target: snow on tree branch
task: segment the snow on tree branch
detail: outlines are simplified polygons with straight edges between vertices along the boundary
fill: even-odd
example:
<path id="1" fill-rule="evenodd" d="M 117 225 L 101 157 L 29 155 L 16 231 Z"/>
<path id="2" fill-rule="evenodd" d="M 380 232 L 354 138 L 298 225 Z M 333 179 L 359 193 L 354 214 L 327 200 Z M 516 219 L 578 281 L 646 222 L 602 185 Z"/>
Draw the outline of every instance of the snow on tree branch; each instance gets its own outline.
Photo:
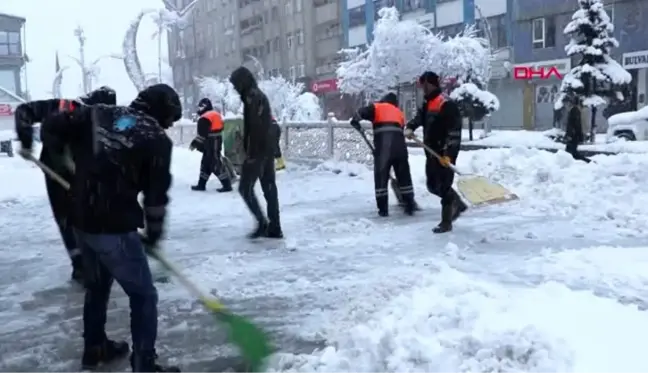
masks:
<path id="1" fill-rule="evenodd" d="M 292 120 L 297 121 L 320 120 L 323 114 L 317 99 L 312 93 L 301 93 L 304 89 L 304 84 L 291 82 L 281 77 L 272 77 L 268 79 L 263 79 L 258 82 L 260 88 L 266 95 L 270 103 L 272 114 L 279 120 Z M 240 97 L 229 80 L 216 77 L 204 77 L 197 79 L 202 95 L 210 99 L 215 108 L 226 115 L 242 115 L 243 107 Z"/>
<path id="2" fill-rule="evenodd" d="M 364 93 L 372 97 L 377 97 L 396 87 L 400 84 L 413 82 L 427 67 L 429 45 L 434 36 L 423 26 L 412 20 L 400 21 L 399 12 L 393 7 L 379 9 L 379 17 L 374 29 L 374 40 L 366 51 L 352 50 L 342 51 L 348 57 L 347 61 L 342 62 L 337 70 L 338 82 L 341 91 L 345 93 Z"/>
<path id="3" fill-rule="evenodd" d="M 458 103 L 463 116 L 470 118 L 476 121 L 482 120 L 486 116 L 498 110 L 499 110 L 500 104 L 498 98 L 493 94 L 487 91 L 480 89 L 476 84 L 468 82 L 469 83 L 464 83 L 453 89 L 450 94 L 450 98 Z"/>
<path id="4" fill-rule="evenodd" d="M 465 28 L 462 32 L 453 37 L 449 37 L 439 45 L 431 51 L 429 59 L 431 62 L 430 69 L 437 72 L 440 76 L 447 77 L 451 76 L 462 81 L 468 81 L 468 78 L 482 86 L 486 84 L 490 75 L 490 65 L 493 58 L 487 40 L 477 36 L 477 29 L 471 25 Z"/>
<path id="5" fill-rule="evenodd" d="M 561 92 L 555 103 L 555 109 L 561 109 L 565 98 L 577 98 L 584 106 L 593 107 L 604 105 L 610 100 L 623 100 L 622 87 L 631 82 L 631 75 L 618 63 L 610 57 L 611 49 L 618 46 L 618 42 L 612 35 L 614 28 L 601 0 L 578 0 L 579 8 L 573 15 L 571 22 L 564 28 L 564 34 L 570 36 L 570 41 L 565 47 L 566 54 L 571 57 L 577 56 L 581 59 L 564 78 L 561 87 Z"/>

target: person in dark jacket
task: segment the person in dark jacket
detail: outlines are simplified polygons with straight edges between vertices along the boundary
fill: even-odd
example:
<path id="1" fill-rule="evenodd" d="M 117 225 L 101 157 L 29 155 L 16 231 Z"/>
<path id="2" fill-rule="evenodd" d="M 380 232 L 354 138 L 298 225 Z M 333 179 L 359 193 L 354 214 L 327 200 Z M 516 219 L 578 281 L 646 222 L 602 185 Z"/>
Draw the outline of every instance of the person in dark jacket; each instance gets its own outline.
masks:
<path id="1" fill-rule="evenodd" d="M 240 67 L 233 71 L 230 77 L 230 81 L 241 97 L 244 107 L 243 145 L 246 157 L 242 165 L 239 186 L 239 191 L 244 201 L 254 216 L 257 222 L 257 228 L 247 237 L 256 238 L 263 236 L 273 238 L 283 238 L 280 220 L 278 194 L 275 178 L 274 156 L 277 142 L 276 126 L 272 125 L 271 110 L 267 97 L 258 87 L 256 80 L 251 72 L 246 67 Z M 254 192 L 254 186 L 259 179 L 267 205 L 267 220 L 264 215 Z"/>
<path id="2" fill-rule="evenodd" d="M 117 281 L 129 298 L 131 310 L 131 331 L 133 343 L 131 363 L 133 372 L 180 371 L 175 367 L 165 367 L 156 363 L 155 345 L 157 334 L 157 295 L 146 253 L 155 251 L 163 234 L 171 177 L 170 171 L 172 143 L 164 131 L 181 117 L 182 110 L 178 95 L 169 85 L 157 84 L 142 90 L 129 107 L 96 105 L 92 106 L 81 105 L 68 112 L 58 114 L 58 119 L 43 123 L 43 141 L 46 146 L 69 146 L 75 163 L 75 172 L 71 185 L 73 200 L 73 223 L 82 246 L 82 252 L 86 273 L 86 293 L 83 315 L 84 337 L 83 369 L 91 369 L 127 355 L 129 350 L 128 343 L 108 340 L 105 330 L 108 303 L 113 280 Z M 143 209 L 139 204 L 137 195 L 143 193 Z M 145 235 L 140 235 L 137 229 L 145 226 Z"/>
<path id="3" fill-rule="evenodd" d="M 44 123 L 51 120 L 56 113 L 71 109 L 82 104 L 90 105 L 101 104 L 116 105 L 116 94 L 114 90 L 108 87 L 102 87 L 76 100 L 52 99 L 27 102 L 18 106 L 15 112 L 15 121 L 16 131 L 23 150 L 31 149 L 34 135 L 33 125 L 37 123 Z M 72 265 L 72 279 L 83 285 L 83 262 L 80 249 L 75 236 L 70 217 L 71 198 L 68 191 L 63 188 L 58 182 L 45 175 L 45 183 L 50 205 L 56 222 Z M 73 171 L 70 166 L 69 150 L 64 148 L 56 148 L 47 145 L 43 145 L 40 156 L 40 161 L 64 178 L 68 183 L 72 181 Z"/>
<path id="4" fill-rule="evenodd" d="M 358 109 L 350 121 L 351 125 L 359 132 L 363 131 L 359 120 L 366 120 L 372 122 L 373 126 L 374 162 L 374 176 L 375 196 L 379 215 L 384 217 L 389 215 L 388 198 L 388 186 L 391 168 L 393 167 L 399 190 L 402 197 L 405 214 L 413 215 L 416 207 L 408 158 L 408 152 L 403 131 L 405 124 L 405 116 L 398 106 L 398 97 L 393 93 L 388 93 L 380 101 Z"/>
<path id="5" fill-rule="evenodd" d="M 285 162 L 284 158 L 282 154 L 280 143 L 281 133 L 281 127 L 276 119 L 272 116 L 272 122 L 275 128 L 277 134 L 277 138 L 274 156 L 275 160 L 275 170 L 281 170 L 285 169 Z"/>
<path id="6" fill-rule="evenodd" d="M 566 146 L 565 151 L 570 154 L 576 160 L 580 160 L 590 164 L 590 159 L 582 155 L 578 150 L 578 145 L 582 143 L 585 139 L 582 128 L 581 112 L 582 108 L 578 99 L 574 97 L 572 98 L 566 98 L 565 103 L 567 107 L 568 113 L 565 137 Z"/>
<path id="7" fill-rule="evenodd" d="M 429 192 L 441 198 L 442 211 L 441 222 L 433 229 L 433 233 L 444 233 L 452 230 L 452 224 L 467 208 L 456 191 L 452 188 L 454 173 L 449 166 L 455 163 L 460 149 L 462 126 L 462 120 L 459 108 L 455 103 L 447 99 L 442 95 L 438 75 L 430 70 L 420 76 L 419 83 L 422 87 L 425 100 L 422 107 L 418 110 L 416 116 L 406 125 L 405 136 L 409 138 L 415 137 L 413 133 L 418 127 L 423 127 L 424 143 L 439 155 L 440 159 L 426 152 L 426 166 L 427 188 Z"/>
<path id="8" fill-rule="evenodd" d="M 190 149 L 197 149 L 203 153 L 202 157 L 198 184 L 190 188 L 195 191 L 205 191 L 207 182 L 212 173 L 215 174 L 222 184 L 221 188 L 217 189 L 218 192 L 227 192 L 232 191 L 232 183 L 228 171 L 223 162 L 221 154 L 223 143 L 223 137 L 224 123 L 221 114 L 214 110 L 212 103 L 208 98 L 202 98 L 199 103 L 197 114 L 200 116 L 197 122 L 197 135 L 192 141 L 190 145 Z"/>

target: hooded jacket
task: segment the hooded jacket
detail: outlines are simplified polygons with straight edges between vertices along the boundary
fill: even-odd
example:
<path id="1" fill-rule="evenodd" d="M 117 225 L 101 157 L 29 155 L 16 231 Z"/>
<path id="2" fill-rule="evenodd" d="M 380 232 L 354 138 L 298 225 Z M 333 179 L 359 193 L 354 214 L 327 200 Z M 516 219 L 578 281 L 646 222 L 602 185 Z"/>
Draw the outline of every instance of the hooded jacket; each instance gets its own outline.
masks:
<path id="1" fill-rule="evenodd" d="M 140 111 L 154 118 L 161 127 L 165 129 L 171 127 L 175 121 L 181 120 L 182 114 L 182 108 L 179 96 L 173 88 L 166 84 L 156 84 L 147 88 L 140 92 L 134 101 L 130 104 L 130 108 Z"/>
<path id="2" fill-rule="evenodd" d="M 244 117 L 243 144 L 248 159 L 266 158 L 267 157 L 273 158 L 277 135 L 275 127 L 272 123 L 271 111 L 269 102 L 266 96 L 258 87 L 257 82 L 252 73 L 246 67 L 239 67 L 230 75 L 230 81 L 241 97 L 244 107 L 243 113 Z"/>

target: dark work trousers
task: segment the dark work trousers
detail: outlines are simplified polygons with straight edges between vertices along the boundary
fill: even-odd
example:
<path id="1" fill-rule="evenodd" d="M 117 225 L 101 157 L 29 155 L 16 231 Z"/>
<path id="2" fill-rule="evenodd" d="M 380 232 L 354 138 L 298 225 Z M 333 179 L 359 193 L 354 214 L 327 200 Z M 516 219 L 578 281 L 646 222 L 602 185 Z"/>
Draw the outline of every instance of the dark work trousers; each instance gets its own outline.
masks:
<path id="1" fill-rule="evenodd" d="M 79 247 L 72 224 L 70 213 L 72 203 L 69 191 L 67 190 L 56 181 L 49 176 L 45 175 L 46 188 L 51 209 L 69 257 L 75 267 L 81 268 L 82 264 L 80 248 Z M 71 172 L 65 170 L 63 167 L 55 165 L 47 151 L 43 149 L 40 159 L 43 163 L 51 168 L 67 181 L 71 182 L 72 176 Z"/>
<path id="2" fill-rule="evenodd" d="M 281 127 L 279 126 L 277 126 L 277 138 L 276 145 L 275 149 L 274 156 L 275 159 L 280 158 L 282 157 L 281 146 L 280 147 L 281 139 L 280 141 L 281 135 Z"/>
<path id="3" fill-rule="evenodd" d="M 406 143 L 401 129 L 397 127 L 378 127 L 374 132 L 374 147 L 376 151 L 374 162 L 374 177 L 375 195 L 378 211 L 388 211 L 388 185 L 390 177 L 390 170 L 393 167 L 399 190 L 405 204 L 413 203 L 414 199 L 414 193 L 409 163 Z"/>
<path id="4" fill-rule="evenodd" d="M 206 184 L 211 174 L 215 174 L 224 187 L 229 187 L 231 184 L 230 178 L 226 168 L 223 163 L 220 152 L 222 145 L 222 138 L 220 135 L 210 134 L 205 141 L 203 154 L 201 159 L 200 178 L 200 182 Z"/>
<path id="5" fill-rule="evenodd" d="M 267 213 L 270 226 L 280 226 L 278 194 L 275 177 L 275 171 L 274 160 L 272 156 L 267 156 L 263 158 L 245 160 L 242 166 L 239 187 L 239 192 L 247 206 L 256 219 L 260 224 L 266 221 L 254 191 L 255 184 L 259 179 L 267 205 Z"/>
<path id="6" fill-rule="evenodd" d="M 569 144 L 569 142 L 566 146 L 565 151 L 570 154 L 571 154 L 574 159 L 583 161 L 587 163 L 591 163 L 591 160 L 580 153 L 577 148 L 579 144 Z"/>
<path id="7" fill-rule="evenodd" d="M 456 191 L 452 187 L 454 176 L 454 172 L 450 168 L 442 166 L 439 162 L 437 158 L 426 153 L 426 168 L 427 188 L 429 192 L 441 198 L 441 206 L 451 206 L 459 197 Z"/>
<path id="8" fill-rule="evenodd" d="M 90 234 L 76 230 L 81 244 L 84 261 L 86 290 L 83 316 L 84 332 L 84 342 L 86 346 L 95 346 L 100 343 L 106 338 L 105 329 L 107 308 L 113 280 L 117 281 L 129 298 L 131 313 L 131 321 L 130 325 L 133 344 L 133 353 L 138 356 L 149 356 L 154 353 L 155 344 L 157 336 L 157 302 L 158 298 L 145 252 L 139 234 L 135 232 L 120 234 Z"/>

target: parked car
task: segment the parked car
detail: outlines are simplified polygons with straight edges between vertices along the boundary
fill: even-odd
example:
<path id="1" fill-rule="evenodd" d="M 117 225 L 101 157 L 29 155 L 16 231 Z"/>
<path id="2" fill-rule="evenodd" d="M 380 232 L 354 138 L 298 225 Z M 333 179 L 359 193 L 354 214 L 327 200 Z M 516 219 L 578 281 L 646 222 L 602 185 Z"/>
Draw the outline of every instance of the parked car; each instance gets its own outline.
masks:
<path id="1" fill-rule="evenodd" d="M 609 142 L 615 141 L 621 139 L 628 141 L 643 141 L 648 140 L 648 106 L 647 106 L 635 111 L 626 112 L 613 115 L 608 118 L 608 129 L 606 135 L 606 140 Z"/>

